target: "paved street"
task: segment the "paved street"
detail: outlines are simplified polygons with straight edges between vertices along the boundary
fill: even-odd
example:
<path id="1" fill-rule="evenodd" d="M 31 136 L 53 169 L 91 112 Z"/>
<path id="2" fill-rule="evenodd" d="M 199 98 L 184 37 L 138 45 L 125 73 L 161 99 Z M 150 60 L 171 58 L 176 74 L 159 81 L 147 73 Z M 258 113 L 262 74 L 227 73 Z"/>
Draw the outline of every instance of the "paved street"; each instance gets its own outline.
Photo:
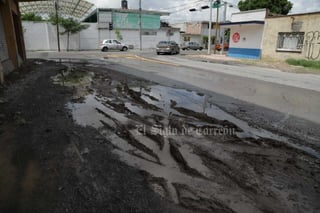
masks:
<path id="1" fill-rule="evenodd" d="M 320 123 L 320 75 L 288 73 L 273 69 L 244 65 L 228 65 L 216 63 L 209 63 L 192 60 L 183 56 L 157 55 L 151 50 L 146 50 L 142 52 L 135 50 L 124 53 L 120 52 L 111 52 L 107 53 L 95 52 L 74 52 L 70 53 L 42 52 L 29 53 L 29 57 L 52 58 L 96 59 L 102 59 L 106 58 L 105 63 L 112 63 L 107 67 L 117 70 L 143 77 L 147 76 L 149 80 L 160 81 L 165 84 L 168 80 L 175 81 L 205 90 L 228 96 L 233 98 L 251 103 L 290 115 L 295 116 L 315 122 Z M 183 54 L 204 54 L 205 50 L 201 51 L 184 51 Z"/>
<path id="2" fill-rule="evenodd" d="M 195 57 L 202 53 L 190 51 L 180 55 L 157 55 L 152 50 L 102 53 L 97 51 L 83 52 L 28 52 L 29 60 L 18 70 L 6 77 L 7 84 L 0 96 L 1 103 L 0 134 L 3 139 L 0 143 L 0 168 L 8 176 L 0 179 L 0 199 L 5 201 L 0 205 L 0 212 L 49 212 L 80 211 L 85 209 L 91 212 L 184 212 L 235 212 L 239 213 L 288 212 L 315 212 L 320 209 L 319 202 L 320 149 L 319 144 L 320 133 L 319 110 L 319 75 L 285 73 L 280 71 L 234 63 L 228 64 L 203 62 Z"/>

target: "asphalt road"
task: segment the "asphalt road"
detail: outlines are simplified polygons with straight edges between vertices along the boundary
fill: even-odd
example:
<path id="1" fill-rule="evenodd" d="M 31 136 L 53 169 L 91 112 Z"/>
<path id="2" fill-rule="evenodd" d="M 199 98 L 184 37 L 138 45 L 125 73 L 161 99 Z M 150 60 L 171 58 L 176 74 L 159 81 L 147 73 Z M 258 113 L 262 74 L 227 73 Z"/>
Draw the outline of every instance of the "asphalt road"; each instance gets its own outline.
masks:
<path id="1" fill-rule="evenodd" d="M 158 56 L 150 54 L 143 57 L 132 60 L 128 60 L 128 58 L 108 58 L 107 60 L 121 65 L 140 70 L 143 76 L 147 73 L 154 75 L 151 80 L 155 79 L 159 76 L 189 84 L 202 89 L 221 94 L 261 106 L 284 113 L 306 119 L 315 122 L 320 123 L 320 75 L 304 74 L 287 73 L 272 69 L 241 65 L 229 65 L 214 63 L 216 64 L 195 61 L 179 56 Z M 113 69 L 117 69 L 117 65 L 112 65 Z"/>
<path id="2" fill-rule="evenodd" d="M 258 125 L 268 125 L 268 128 L 277 128 L 281 127 L 285 130 L 290 129 L 291 131 L 287 134 L 294 134 L 298 132 L 300 136 L 306 137 L 311 140 L 318 141 L 317 129 L 319 128 L 320 120 L 320 75 L 308 74 L 299 74 L 283 72 L 279 70 L 258 67 L 245 65 L 230 65 L 215 63 L 209 63 L 192 60 L 181 55 L 162 55 L 158 56 L 151 50 L 140 52 L 136 51 L 122 52 L 114 52 L 102 53 L 97 51 L 87 52 L 64 52 L 60 53 L 52 52 L 34 52 L 27 54 L 31 58 L 46 58 L 65 59 L 70 58 L 82 60 L 95 59 L 99 59 L 99 63 L 106 63 L 106 66 L 111 69 L 145 78 L 162 84 L 211 93 L 212 98 L 214 103 L 243 119 Z M 186 52 L 188 54 L 200 54 L 201 52 Z"/>

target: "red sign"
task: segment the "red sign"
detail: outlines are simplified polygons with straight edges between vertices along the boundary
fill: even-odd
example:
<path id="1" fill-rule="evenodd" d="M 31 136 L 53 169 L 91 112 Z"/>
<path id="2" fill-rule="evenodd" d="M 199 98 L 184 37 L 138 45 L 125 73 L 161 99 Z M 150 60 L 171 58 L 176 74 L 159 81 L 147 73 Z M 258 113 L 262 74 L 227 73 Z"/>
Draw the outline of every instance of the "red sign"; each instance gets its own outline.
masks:
<path id="1" fill-rule="evenodd" d="M 240 34 L 237 32 L 233 34 L 232 38 L 234 43 L 238 43 L 240 40 Z"/>

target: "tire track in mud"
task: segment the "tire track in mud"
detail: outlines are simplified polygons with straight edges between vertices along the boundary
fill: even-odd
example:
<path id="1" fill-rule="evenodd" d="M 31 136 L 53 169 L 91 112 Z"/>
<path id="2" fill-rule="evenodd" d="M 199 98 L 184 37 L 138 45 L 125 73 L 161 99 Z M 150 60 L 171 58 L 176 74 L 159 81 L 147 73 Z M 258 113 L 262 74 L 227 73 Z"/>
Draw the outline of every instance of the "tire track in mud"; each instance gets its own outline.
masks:
<path id="1" fill-rule="evenodd" d="M 270 161 L 267 169 L 271 169 L 282 182 L 291 181 L 283 172 L 281 166 L 297 151 L 294 146 L 287 148 L 287 144 L 277 145 L 283 138 L 266 131 L 254 129 L 238 120 L 214 108 L 212 114 L 204 101 L 208 98 L 194 92 L 153 85 L 141 86 L 147 82 L 135 80 L 133 84 L 128 77 L 125 83 L 117 81 L 113 84 L 112 76 L 106 75 L 104 79 L 96 89 L 96 93 L 86 96 L 83 103 L 70 103 L 68 106 L 72 113 L 75 121 L 81 125 L 95 127 L 116 148 L 114 151 L 122 161 L 145 172 L 151 188 L 162 196 L 193 210 L 207 212 L 287 212 L 293 210 L 300 200 L 293 201 L 286 198 L 293 192 L 290 188 L 280 190 L 275 187 L 267 187 L 276 183 L 267 170 L 262 168 L 265 164 L 259 166 L 253 162 L 248 162 L 246 158 L 253 159 L 265 159 Z M 234 129 L 234 134 L 224 135 L 198 134 L 197 129 L 202 131 L 207 128 L 225 128 Z M 286 165 L 288 171 L 292 172 L 296 180 L 303 181 L 306 177 L 299 177 L 295 171 L 298 163 Z M 305 186 L 309 189 L 312 184 L 316 184 L 315 179 L 308 177 L 308 181 L 302 186 L 295 190 L 295 194 L 299 194 Z M 308 204 L 304 200 L 304 205 L 312 208 L 315 204 L 312 198 Z M 314 159 L 302 152 L 301 155 L 310 160 Z M 109 81 L 108 88 L 101 84 L 105 81 Z M 212 116 L 218 112 L 223 113 L 216 118 Z M 314 189 L 309 197 L 317 193 Z M 184 128 L 188 128 L 188 132 L 184 132 Z M 91 113 L 88 120 L 87 112 Z M 319 163 L 316 172 L 319 173 Z M 306 163 L 299 160 L 301 164 Z M 167 128 L 172 128 L 171 132 Z M 91 110 L 82 110 L 92 108 Z"/>

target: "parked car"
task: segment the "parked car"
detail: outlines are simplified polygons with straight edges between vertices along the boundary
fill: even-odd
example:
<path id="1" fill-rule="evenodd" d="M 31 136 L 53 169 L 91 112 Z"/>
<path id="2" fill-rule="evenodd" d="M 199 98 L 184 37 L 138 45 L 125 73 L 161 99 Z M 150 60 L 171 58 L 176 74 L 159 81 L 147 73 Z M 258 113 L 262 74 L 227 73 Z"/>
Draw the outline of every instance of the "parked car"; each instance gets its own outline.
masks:
<path id="1" fill-rule="evenodd" d="M 178 44 L 176 42 L 172 41 L 160 41 L 157 46 L 156 48 L 156 52 L 158 56 L 161 53 L 175 54 L 179 54 L 180 52 L 180 48 Z"/>
<path id="2" fill-rule="evenodd" d="M 189 49 L 196 50 L 200 50 L 200 52 L 203 48 L 199 43 L 195 42 L 185 42 L 181 47 L 182 50 L 191 50 Z"/>
<path id="3" fill-rule="evenodd" d="M 128 50 L 128 46 L 125 44 L 117 40 L 113 39 L 105 39 L 107 40 L 103 40 L 101 47 L 100 46 L 101 51 L 105 52 L 109 50 L 115 50 L 126 51 Z"/>

